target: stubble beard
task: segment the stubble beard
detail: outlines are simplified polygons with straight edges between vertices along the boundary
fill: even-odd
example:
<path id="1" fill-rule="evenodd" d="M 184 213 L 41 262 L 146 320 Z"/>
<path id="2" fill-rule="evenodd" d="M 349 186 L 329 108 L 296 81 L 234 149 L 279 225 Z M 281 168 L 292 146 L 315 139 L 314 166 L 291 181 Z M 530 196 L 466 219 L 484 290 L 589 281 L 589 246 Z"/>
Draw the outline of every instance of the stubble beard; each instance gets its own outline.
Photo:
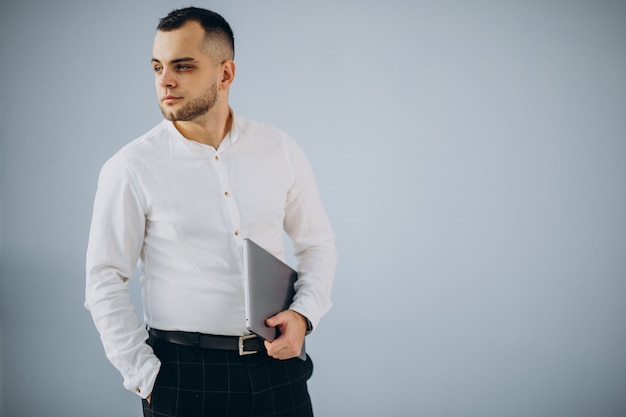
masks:
<path id="1" fill-rule="evenodd" d="M 191 121 L 205 114 L 215 106 L 218 96 L 218 90 L 217 83 L 214 83 L 208 88 L 198 97 L 186 104 L 179 111 L 167 110 L 162 103 L 160 107 L 163 115 L 166 119 L 173 122 L 178 121 Z"/>

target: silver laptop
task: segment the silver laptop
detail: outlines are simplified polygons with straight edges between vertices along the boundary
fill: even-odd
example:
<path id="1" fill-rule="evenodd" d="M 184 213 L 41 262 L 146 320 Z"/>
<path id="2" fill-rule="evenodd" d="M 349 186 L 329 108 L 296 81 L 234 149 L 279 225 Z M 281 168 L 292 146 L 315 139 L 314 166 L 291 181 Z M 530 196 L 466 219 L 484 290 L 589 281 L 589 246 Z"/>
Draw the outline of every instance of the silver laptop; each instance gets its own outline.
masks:
<path id="1" fill-rule="evenodd" d="M 279 336 L 279 332 L 277 328 L 268 327 L 264 321 L 289 307 L 295 294 L 294 284 L 297 279 L 297 272 L 273 255 L 251 240 L 246 238 L 243 247 L 244 273 L 244 284 L 246 304 L 246 326 L 249 331 L 266 340 L 271 342 Z M 303 346 L 300 358 L 306 360 L 306 354 Z"/>

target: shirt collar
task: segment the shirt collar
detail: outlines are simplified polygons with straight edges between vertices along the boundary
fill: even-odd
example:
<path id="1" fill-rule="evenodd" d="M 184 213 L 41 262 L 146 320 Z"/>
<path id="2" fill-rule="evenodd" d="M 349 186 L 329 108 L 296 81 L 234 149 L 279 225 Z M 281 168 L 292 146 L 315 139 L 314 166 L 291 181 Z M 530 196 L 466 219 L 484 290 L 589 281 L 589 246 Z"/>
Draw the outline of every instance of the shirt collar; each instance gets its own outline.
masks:
<path id="1" fill-rule="evenodd" d="M 235 113 L 231 107 L 229 107 L 229 109 L 232 119 L 231 128 L 225 139 L 225 140 L 229 139 L 231 144 L 233 144 L 238 140 L 239 136 L 239 131 L 240 131 L 237 121 L 238 123 L 238 119 L 235 114 Z"/>
<path id="2" fill-rule="evenodd" d="M 238 125 L 238 118 L 235 113 L 231 107 L 229 107 L 229 111 L 232 118 L 231 128 L 224 138 L 219 147 L 223 149 L 233 144 L 238 140 L 239 136 L 240 129 Z M 186 143 L 190 144 L 194 144 L 202 146 L 206 146 L 194 141 L 189 140 L 184 137 L 178 130 L 175 126 L 173 122 L 164 119 L 162 122 L 167 124 L 170 131 Z"/>

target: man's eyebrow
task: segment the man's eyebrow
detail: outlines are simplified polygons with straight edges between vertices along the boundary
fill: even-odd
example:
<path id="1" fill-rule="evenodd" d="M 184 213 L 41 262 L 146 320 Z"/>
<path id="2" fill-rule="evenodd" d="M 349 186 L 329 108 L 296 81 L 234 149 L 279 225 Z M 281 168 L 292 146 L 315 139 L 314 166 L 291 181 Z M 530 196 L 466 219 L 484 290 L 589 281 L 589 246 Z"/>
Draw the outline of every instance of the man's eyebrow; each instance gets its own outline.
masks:
<path id="1" fill-rule="evenodd" d="M 180 58 L 175 59 L 171 61 L 170 60 L 170 64 L 175 64 L 183 62 L 187 62 L 196 61 L 196 59 L 192 57 L 182 57 Z M 161 61 L 155 58 L 152 58 L 151 62 L 154 63 L 161 63 Z"/>

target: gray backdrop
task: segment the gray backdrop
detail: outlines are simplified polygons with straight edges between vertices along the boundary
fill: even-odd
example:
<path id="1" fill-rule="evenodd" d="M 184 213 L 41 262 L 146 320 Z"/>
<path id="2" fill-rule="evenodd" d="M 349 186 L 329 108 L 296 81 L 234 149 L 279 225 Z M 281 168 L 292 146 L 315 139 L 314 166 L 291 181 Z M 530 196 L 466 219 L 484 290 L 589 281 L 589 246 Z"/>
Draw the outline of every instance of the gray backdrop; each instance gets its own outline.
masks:
<path id="1" fill-rule="evenodd" d="M 195 4 L 213 8 L 228 18 L 236 33 L 238 74 L 230 97 L 236 112 L 286 129 L 303 145 L 313 165 L 337 235 L 340 255 L 332 309 L 308 343 L 317 367 L 310 388 L 318 416 L 539 417 L 626 416 L 626 1 L 315 1 L 199 1 Z M 0 4 L 0 371 L 0 414 L 7 417 L 140 416 L 138 397 L 124 390 L 119 374 L 107 361 L 87 311 L 83 307 L 85 249 L 97 176 L 102 163 L 123 145 L 160 121 L 149 61 L 157 18 L 188 1 L 84 1 L 6 0 Z"/>

